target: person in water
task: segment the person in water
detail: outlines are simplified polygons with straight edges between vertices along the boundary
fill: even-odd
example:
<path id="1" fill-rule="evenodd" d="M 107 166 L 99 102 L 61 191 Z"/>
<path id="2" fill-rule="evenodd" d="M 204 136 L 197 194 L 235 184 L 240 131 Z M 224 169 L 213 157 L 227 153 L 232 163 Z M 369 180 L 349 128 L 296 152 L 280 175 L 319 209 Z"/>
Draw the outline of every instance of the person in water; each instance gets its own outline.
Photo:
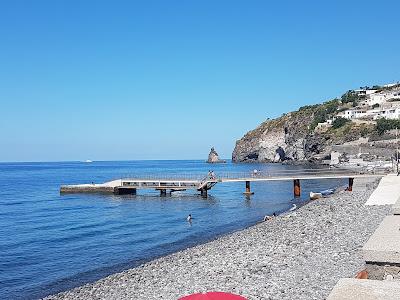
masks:
<path id="1" fill-rule="evenodd" d="M 192 221 L 192 216 L 190 213 L 187 218 L 187 221 L 190 222 Z"/>

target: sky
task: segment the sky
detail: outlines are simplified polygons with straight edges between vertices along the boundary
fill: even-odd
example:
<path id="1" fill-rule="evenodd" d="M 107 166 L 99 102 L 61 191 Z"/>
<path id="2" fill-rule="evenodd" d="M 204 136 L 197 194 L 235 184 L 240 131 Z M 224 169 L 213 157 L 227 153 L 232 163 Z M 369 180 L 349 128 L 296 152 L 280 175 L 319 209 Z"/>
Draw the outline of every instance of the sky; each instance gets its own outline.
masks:
<path id="1" fill-rule="evenodd" d="M 130 160 L 151 159 L 205 159 L 213 145 L 221 157 L 230 159 L 236 140 L 268 118 L 273 118 L 304 105 L 322 102 L 339 96 L 349 89 L 400 81 L 399 1 L 206 1 L 151 1 L 84 1 L 66 0 L 34 1 L 0 0 L 0 161 Z"/>

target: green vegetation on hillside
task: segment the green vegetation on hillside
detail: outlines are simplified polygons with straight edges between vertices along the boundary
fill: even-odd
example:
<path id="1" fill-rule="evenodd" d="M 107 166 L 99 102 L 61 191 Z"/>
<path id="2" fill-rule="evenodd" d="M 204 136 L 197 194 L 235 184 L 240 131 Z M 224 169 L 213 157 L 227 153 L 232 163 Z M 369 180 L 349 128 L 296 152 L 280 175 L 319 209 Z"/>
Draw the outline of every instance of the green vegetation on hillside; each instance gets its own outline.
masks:
<path id="1" fill-rule="evenodd" d="M 313 114 L 313 120 L 309 127 L 310 131 L 313 131 L 319 123 L 322 123 L 336 115 L 340 104 L 340 102 L 338 99 L 334 99 L 321 104 L 305 106 L 304 106 L 299 109 L 299 111 L 307 112 Z"/>
<path id="2" fill-rule="evenodd" d="M 399 128 L 400 128 L 400 120 L 397 120 L 387 119 L 382 118 L 377 120 L 376 129 L 380 136 L 381 135 L 386 132 L 385 131 L 394 129 Z"/>
<path id="3" fill-rule="evenodd" d="M 296 111 L 284 114 L 276 119 L 268 119 L 255 129 L 249 132 L 245 136 L 246 139 L 251 140 L 253 136 L 259 135 L 269 131 L 281 128 L 285 130 L 285 132 L 289 131 L 301 132 L 305 135 L 317 135 L 331 141 L 340 141 L 356 139 L 359 137 L 373 136 L 377 137 L 382 136 L 385 131 L 397 128 L 400 128 L 400 120 L 390 120 L 382 119 L 378 120 L 377 125 L 371 124 L 358 124 L 345 118 L 337 117 L 338 113 L 359 105 L 361 101 L 365 99 L 364 95 L 359 96 L 357 92 L 353 90 L 349 90 L 338 99 L 336 98 L 325 102 L 321 104 L 307 105 L 301 107 Z M 318 124 L 334 119 L 332 123 L 332 127 L 325 132 L 314 132 Z M 373 89 L 384 90 L 389 87 L 373 86 Z M 378 108 L 380 104 L 374 104 L 372 108 Z"/>
<path id="4" fill-rule="evenodd" d="M 341 96 L 341 102 L 344 104 L 348 103 L 352 103 L 352 106 L 355 107 L 359 104 L 358 103 L 364 98 L 362 96 L 358 96 L 358 95 L 354 90 L 350 90 Z"/>
<path id="5" fill-rule="evenodd" d="M 332 127 L 333 129 L 337 129 L 343 126 L 347 123 L 351 122 L 350 120 L 345 118 L 339 117 L 335 119 L 332 123 Z"/>

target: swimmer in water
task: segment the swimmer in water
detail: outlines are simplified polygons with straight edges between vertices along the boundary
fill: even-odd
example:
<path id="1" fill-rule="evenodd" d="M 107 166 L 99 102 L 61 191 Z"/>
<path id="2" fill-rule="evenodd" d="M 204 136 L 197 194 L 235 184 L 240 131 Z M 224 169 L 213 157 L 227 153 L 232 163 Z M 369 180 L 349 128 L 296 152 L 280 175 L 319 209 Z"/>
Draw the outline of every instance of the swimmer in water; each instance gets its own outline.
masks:
<path id="1" fill-rule="evenodd" d="M 187 218 L 187 221 L 190 222 L 192 221 L 192 216 L 190 213 Z"/>

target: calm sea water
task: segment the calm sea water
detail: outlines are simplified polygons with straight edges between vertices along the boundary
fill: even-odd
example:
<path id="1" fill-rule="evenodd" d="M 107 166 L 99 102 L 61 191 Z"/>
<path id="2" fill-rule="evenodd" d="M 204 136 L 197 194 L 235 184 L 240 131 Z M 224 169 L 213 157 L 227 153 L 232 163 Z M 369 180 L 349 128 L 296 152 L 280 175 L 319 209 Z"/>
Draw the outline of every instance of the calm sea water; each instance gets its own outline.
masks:
<path id="1" fill-rule="evenodd" d="M 102 182 L 121 177 L 125 174 L 197 174 L 206 175 L 211 166 L 201 161 L 128 161 L 124 162 L 101 162 L 85 163 L 77 162 L 43 163 L 0 163 L 0 294 L 2 299 L 34 299 L 64 290 L 127 268 L 136 266 L 143 262 L 214 238 L 220 235 L 247 227 L 261 220 L 264 215 L 287 210 L 295 203 L 303 204 L 308 192 L 343 185 L 343 180 L 302 181 L 303 199 L 293 199 L 291 182 L 252 183 L 252 190 L 256 193 L 249 199 L 244 196 L 244 183 L 232 183 L 218 184 L 210 191 L 207 200 L 189 191 L 161 198 L 157 192 L 139 191 L 137 196 L 59 194 L 59 187 L 63 184 Z M 303 168 L 273 164 L 227 164 L 211 165 L 215 173 L 238 172 L 250 172 L 255 168 L 262 170 Z M 186 220 L 187 214 L 193 214 L 194 220 L 190 225 Z"/>

